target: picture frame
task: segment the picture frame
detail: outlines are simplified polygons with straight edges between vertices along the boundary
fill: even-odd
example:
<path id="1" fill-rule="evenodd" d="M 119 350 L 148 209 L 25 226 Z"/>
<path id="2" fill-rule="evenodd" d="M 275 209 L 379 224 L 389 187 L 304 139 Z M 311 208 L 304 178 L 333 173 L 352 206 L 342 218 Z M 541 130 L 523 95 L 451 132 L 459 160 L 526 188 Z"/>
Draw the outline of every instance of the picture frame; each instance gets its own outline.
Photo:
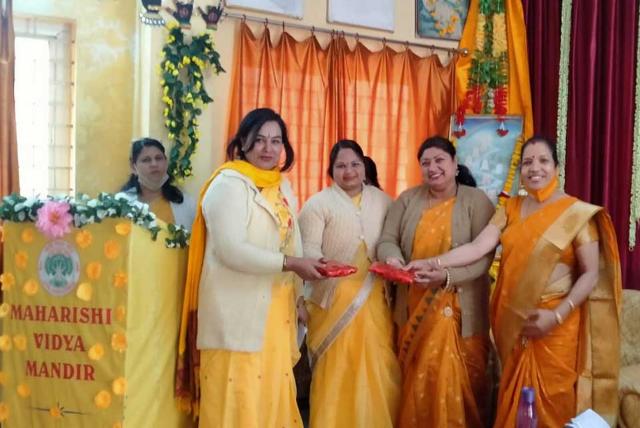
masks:
<path id="1" fill-rule="evenodd" d="M 225 7 L 246 9 L 286 16 L 302 19 L 304 15 L 303 5 L 304 1 L 302 0 L 225 0 Z"/>
<path id="2" fill-rule="evenodd" d="M 327 0 L 327 21 L 330 23 L 335 23 L 382 30 L 386 31 L 393 32 L 395 28 L 395 0 Z"/>
<path id="3" fill-rule="evenodd" d="M 483 189 L 493 204 L 497 203 L 498 195 L 502 192 L 509 173 L 512 158 L 517 141 L 523 130 L 523 116 L 502 116 L 498 119 L 496 115 L 466 115 L 464 122 L 464 135 L 456 137 L 454 133 L 458 128 L 455 122 L 457 116 L 451 115 L 449 137 L 456 147 L 456 156 L 459 163 L 468 167 L 477 183 L 477 187 Z M 516 170 L 511 191 L 511 196 L 516 195 L 518 190 L 519 176 L 519 170 Z M 502 136 L 496 131 L 500 130 L 507 133 Z M 503 120 L 502 126 L 500 120 Z"/>
<path id="4" fill-rule="evenodd" d="M 434 39 L 457 40 L 461 39 L 468 12 L 470 0 L 416 0 L 416 6 L 415 10 L 416 20 L 416 33 L 417 37 Z"/>

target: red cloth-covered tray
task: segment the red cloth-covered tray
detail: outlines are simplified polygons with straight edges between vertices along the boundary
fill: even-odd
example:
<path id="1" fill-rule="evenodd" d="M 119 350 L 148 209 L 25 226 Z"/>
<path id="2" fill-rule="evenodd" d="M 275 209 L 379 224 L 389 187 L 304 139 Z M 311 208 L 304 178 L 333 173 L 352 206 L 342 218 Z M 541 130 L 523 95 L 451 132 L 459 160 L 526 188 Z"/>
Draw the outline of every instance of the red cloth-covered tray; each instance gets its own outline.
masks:
<path id="1" fill-rule="evenodd" d="M 357 272 L 357 268 L 353 266 L 344 264 L 334 261 L 328 261 L 323 267 L 317 268 L 319 273 L 326 277 L 342 277 L 350 275 Z"/>
<path id="2" fill-rule="evenodd" d="M 415 282 L 415 277 L 414 272 L 401 269 L 382 262 L 374 262 L 369 266 L 369 271 L 389 281 L 401 283 L 408 284 Z"/>

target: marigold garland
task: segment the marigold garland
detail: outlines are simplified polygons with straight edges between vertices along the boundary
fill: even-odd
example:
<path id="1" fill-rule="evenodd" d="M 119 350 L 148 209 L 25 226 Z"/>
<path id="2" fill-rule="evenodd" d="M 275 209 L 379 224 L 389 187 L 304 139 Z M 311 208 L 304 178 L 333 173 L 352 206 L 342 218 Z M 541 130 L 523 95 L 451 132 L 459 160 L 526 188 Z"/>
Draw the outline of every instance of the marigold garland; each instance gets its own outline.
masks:
<path id="1" fill-rule="evenodd" d="M 560 187 L 564 188 L 566 154 L 566 137 L 568 118 L 569 77 L 569 71 L 571 40 L 571 22 L 572 0 L 563 0 L 561 7 L 561 26 L 560 47 L 559 70 L 558 103 L 557 126 L 557 151 L 559 163 L 559 177 Z"/>
<path id="2" fill-rule="evenodd" d="M 469 72 L 466 92 L 456 112 L 454 134 L 457 139 L 467 134 L 464 128 L 465 114 L 470 112 L 476 114 L 496 114 L 499 123 L 496 132 L 501 138 L 509 133 L 504 122 L 504 117 L 508 111 L 508 52 L 507 31 L 504 0 L 479 0 L 479 7 L 475 37 L 475 49 L 472 54 L 471 65 Z M 518 137 L 514 151 L 505 185 L 499 199 L 499 204 L 504 204 L 504 197 L 509 195 L 513 186 L 513 181 L 519 160 L 519 151 L 523 140 Z"/>
<path id="3" fill-rule="evenodd" d="M 636 59 L 635 100 L 634 127 L 633 161 L 632 166 L 632 176 L 631 185 L 630 206 L 629 233 L 629 249 L 634 250 L 636 243 L 636 235 L 637 225 L 640 220 L 640 30 L 638 33 Z"/>
<path id="4" fill-rule="evenodd" d="M 208 67 L 212 67 L 215 74 L 226 71 L 221 66 L 219 53 L 215 49 L 210 34 L 206 33 L 193 37 L 191 42 L 187 42 L 183 31 L 175 22 L 168 25 L 169 31 L 167 42 L 162 50 L 163 59 L 160 65 L 162 77 L 161 83 L 163 92 L 165 126 L 168 131 L 168 138 L 173 141 L 169 159 L 169 173 L 178 180 L 183 179 L 192 175 L 191 157 L 196 151 L 200 135 L 198 128 L 198 117 L 202 112 L 203 106 L 214 101 L 207 93 L 203 80 Z"/>

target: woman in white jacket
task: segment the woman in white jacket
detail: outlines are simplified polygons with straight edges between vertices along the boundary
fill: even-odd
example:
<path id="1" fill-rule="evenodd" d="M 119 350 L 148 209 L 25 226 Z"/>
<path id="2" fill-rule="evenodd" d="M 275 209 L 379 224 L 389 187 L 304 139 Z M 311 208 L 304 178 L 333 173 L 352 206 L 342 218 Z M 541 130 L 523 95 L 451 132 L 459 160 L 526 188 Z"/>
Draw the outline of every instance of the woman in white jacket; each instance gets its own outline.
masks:
<path id="1" fill-rule="evenodd" d="M 369 266 L 375 259 L 375 249 L 391 199 L 377 187 L 365 183 L 365 160 L 361 147 L 353 140 L 342 140 L 335 144 L 330 153 L 329 174 L 334 181 L 333 185 L 312 196 L 302 209 L 299 219 L 305 257 L 322 258 L 356 266 L 358 270 L 355 274 L 339 279 L 327 279 L 311 282 L 307 307 L 309 311 L 308 338 L 307 342 L 313 373 L 310 397 L 311 427 L 370 427 L 389 428 L 393 426 L 399 404 L 401 380 L 400 368 L 394 352 L 391 312 L 385 298 L 384 282 L 368 273 Z"/>
<path id="2" fill-rule="evenodd" d="M 297 404 L 293 366 L 299 357 L 296 336 L 297 319 L 296 304 L 302 293 L 301 279 L 321 279 L 317 269 L 324 264 L 317 260 L 302 258 L 302 248 L 296 214 L 296 200 L 289 183 L 281 174 L 292 166 L 294 155 L 282 118 L 271 109 L 261 108 L 247 114 L 227 149 L 228 161 L 215 172 L 203 188 L 191 239 L 186 296 L 192 296 L 193 285 L 197 286 L 197 347 L 200 351 L 200 427 L 303 427 Z"/>
<path id="3" fill-rule="evenodd" d="M 157 140 L 150 138 L 142 138 L 133 142 L 131 149 L 130 159 L 131 175 L 121 190 L 133 199 L 149 204 L 151 211 L 160 219 L 168 223 L 174 223 L 190 229 L 194 219 L 196 206 L 194 198 L 181 190 L 172 183 L 172 179 L 168 174 L 168 162 L 163 145 Z"/>

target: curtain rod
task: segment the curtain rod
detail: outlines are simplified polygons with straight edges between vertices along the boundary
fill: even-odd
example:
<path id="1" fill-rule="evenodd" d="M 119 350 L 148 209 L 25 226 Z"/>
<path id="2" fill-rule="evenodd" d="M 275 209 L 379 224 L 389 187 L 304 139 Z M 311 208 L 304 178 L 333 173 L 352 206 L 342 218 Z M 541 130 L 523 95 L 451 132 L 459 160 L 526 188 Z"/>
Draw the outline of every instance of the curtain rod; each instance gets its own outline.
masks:
<path id="1" fill-rule="evenodd" d="M 317 32 L 329 34 L 336 34 L 353 37 L 357 40 L 362 39 L 377 41 L 385 43 L 391 43 L 403 45 L 430 49 L 444 51 L 464 56 L 468 56 L 468 49 L 449 48 L 439 46 L 392 39 L 384 37 L 365 35 L 357 33 L 340 30 L 324 28 L 282 21 L 271 20 L 265 17 L 250 16 L 245 14 L 238 14 L 224 11 L 223 16 L 244 21 L 248 21 L 260 23 L 267 25 L 273 25 L 282 26 L 283 29 L 287 27 L 305 30 L 309 30 L 312 33 Z"/>

